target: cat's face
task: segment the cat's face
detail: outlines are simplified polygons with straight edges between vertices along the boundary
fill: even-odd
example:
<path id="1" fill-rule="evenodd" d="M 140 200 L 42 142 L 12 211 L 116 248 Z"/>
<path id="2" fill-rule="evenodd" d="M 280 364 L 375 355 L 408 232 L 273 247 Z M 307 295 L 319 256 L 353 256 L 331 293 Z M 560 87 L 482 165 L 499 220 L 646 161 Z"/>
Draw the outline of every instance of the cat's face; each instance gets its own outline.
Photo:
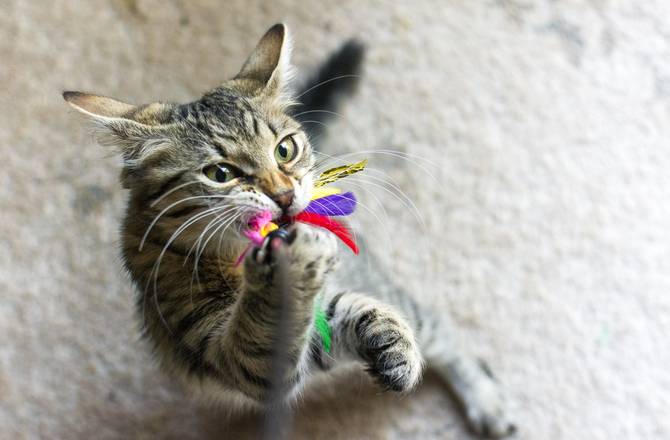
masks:
<path id="1" fill-rule="evenodd" d="M 262 99 L 258 101 L 234 94 L 217 91 L 214 96 L 206 96 L 193 108 L 182 109 L 188 124 L 195 131 L 206 132 L 204 141 L 199 143 L 199 154 L 185 153 L 184 157 L 190 166 L 185 178 L 190 181 L 199 181 L 198 190 L 205 195 L 221 197 L 216 203 L 234 207 L 236 211 L 254 214 L 263 211 L 270 211 L 275 218 L 285 215 L 295 215 L 304 209 L 309 201 L 312 185 L 313 158 L 310 144 L 299 124 L 285 114 L 283 107 Z"/>
<path id="2" fill-rule="evenodd" d="M 288 43 L 284 25 L 276 25 L 264 36 L 237 76 L 196 101 L 188 104 L 155 104 L 137 107 L 104 97 L 68 91 L 63 97 L 76 109 L 92 117 L 101 129 L 103 140 L 120 148 L 124 158 L 123 183 L 131 192 L 130 211 L 140 212 L 156 219 L 156 226 L 174 234 L 184 225 L 188 225 L 176 238 L 200 239 L 205 231 L 220 237 L 224 232 L 237 236 L 248 220 L 260 211 L 270 211 L 275 218 L 300 213 L 309 202 L 313 183 L 312 171 L 314 163 L 310 144 L 300 125 L 284 112 L 290 103 L 285 93 L 288 76 Z"/>

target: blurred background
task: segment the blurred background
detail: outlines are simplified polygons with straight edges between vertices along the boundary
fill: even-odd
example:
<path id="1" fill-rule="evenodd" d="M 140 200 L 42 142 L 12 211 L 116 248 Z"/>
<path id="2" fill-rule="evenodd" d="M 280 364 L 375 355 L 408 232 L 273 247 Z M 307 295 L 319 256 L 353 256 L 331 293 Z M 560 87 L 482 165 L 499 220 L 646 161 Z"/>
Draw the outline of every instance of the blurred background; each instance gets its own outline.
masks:
<path id="1" fill-rule="evenodd" d="M 329 131 L 328 148 L 336 152 L 390 149 L 413 155 L 413 160 L 366 154 L 419 207 L 424 226 L 395 198 L 383 196 L 390 241 L 373 218 L 362 211 L 357 217 L 396 280 L 409 286 L 420 299 L 453 316 L 458 326 L 454 331 L 476 355 L 487 359 L 506 386 L 522 439 L 661 439 L 670 437 L 670 347 L 665 339 L 670 331 L 670 3 L 662 1 L 532 0 L 358 2 L 166 0 L 52 1 L 3 0 L 0 27 L 0 438 L 256 438 L 258 421 L 252 417 L 223 422 L 220 411 L 196 404 L 157 369 L 138 333 L 133 308 L 133 291 L 119 263 L 118 231 L 125 195 L 118 184 L 119 160 L 94 142 L 85 124 L 61 100 L 63 89 L 87 90 L 133 102 L 188 101 L 234 74 L 264 31 L 276 21 L 286 21 L 294 32 L 294 63 L 306 73 L 348 37 L 359 37 L 370 48 L 359 94 L 345 105 Z M 417 393 L 402 398 L 381 393 L 356 374 L 322 386 L 298 408 L 295 437 L 340 439 L 469 438 L 443 386 L 429 374 Z"/>

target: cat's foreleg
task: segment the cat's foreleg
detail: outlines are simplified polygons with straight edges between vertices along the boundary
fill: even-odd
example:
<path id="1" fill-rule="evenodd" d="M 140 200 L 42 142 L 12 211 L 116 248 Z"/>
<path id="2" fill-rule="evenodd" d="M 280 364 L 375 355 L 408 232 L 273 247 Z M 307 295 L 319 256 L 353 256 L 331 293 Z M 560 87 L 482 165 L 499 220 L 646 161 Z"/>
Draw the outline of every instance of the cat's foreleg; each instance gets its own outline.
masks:
<path id="1" fill-rule="evenodd" d="M 272 370 L 275 350 L 282 350 L 289 363 L 283 385 L 289 393 L 303 381 L 304 365 L 309 357 L 309 340 L 313 330 L 314 298 L 323 288 L 327 276 L 336 262 L 337 245 L 332 235 L 324 230 L 296 223 L 292 228 L 288 241 L 276 249 L 268 249 L 267 253 L 253 252 L 245 258 L 243 290 L 234 307 L 219 344 L 220 351 L 217 357 L 222 370 L 234 378 L 239 391 L 259 402 L 265 401 L 272 387 Z M 290 319 L 285 340 L 280 348 L 276 346 L 278 329 L 283 304 L 290 310 Z M 279 274 L 278 267 L 279 259 L 285 273 Z"/>
<path id="2" fill-rule="evenodd" d="M 360 263 L 352 258 L 346 259 L 346 253 L 343 259 L 343 273 L 351 274 L 351 282 L 357 285 L 364 285 L 375 297 L 399 311 L 413 330 L 428 368 L 437 372 L 453 391 L 454 396 L 462 405 L 464 414 L 473 431 L 481 436 L 499 437 L 512 433 L 515 429 L 510 420 L 509 412 L 502 385 L 495 379 L 484 363 L 473 357 L 455 334 L 456 327 L 451 321 L 448 313 L 418 303 L 411 294 L 401 287 L 391 282 L 391 277 L 373 254 L 368 254 L 366 263 L 363 270 Z M 359 246 L 364 247 L 364 242 L 359 239 Z"/>
<path id="3" fill-rule="evenodd" d="M 314 362 L 323 369 L 327 369 L 340 361 L 358 361 L 363 363 L 371 376 L 383 387 L 394 391 L 403 392 L 413 389 L 420 380 L 423 363 L 420 351 L 411 328 L 394 308 L 363 294 L 348 292 L 325 295 L 321 302 L 326 319 L 330 327 L 332 336 L 332 347 L 330 353 L 326 353 L 320 344 L 313 352 Z"/>

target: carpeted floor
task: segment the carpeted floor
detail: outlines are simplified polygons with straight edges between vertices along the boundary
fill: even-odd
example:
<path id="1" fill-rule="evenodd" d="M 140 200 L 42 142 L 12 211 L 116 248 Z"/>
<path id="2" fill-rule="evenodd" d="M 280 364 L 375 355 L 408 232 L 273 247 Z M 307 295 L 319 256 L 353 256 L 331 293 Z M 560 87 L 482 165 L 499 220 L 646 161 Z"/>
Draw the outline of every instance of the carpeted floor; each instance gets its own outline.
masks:
<path id="1" fill-rule="evenodd" d="M 60 99 L 62 89 L 84 89 L 131 101 L 188 100 L 234 73 L 265 28 L 286 19 L 294 32 L 296 65 L 309 68 L 350 35 L 363 39 L 371 49 L 360 94 L 346 106 L 330 133 L 329 146 L 334 152 L 392 148 L 418 157 L 407 162 L 378 154 L 366 154 L 417 204 L 426 225 L 421 226 L 401 203 L 380 191 L 389 217 L 380 216 L 393 238 L 389 240 L 373 216 L 357 215 L 383 259 L 422 299 L 456 318 L 458 333 L 477 355 L 487 358 L 506 385 L 522 439 L 661 439 L 670 437 L 670 346 L 665 339 L 670 327 L 670 4 L 662 1 L 570 1 L 530 0 L 374 2 L 234 1 L 31 1 L 7 0 L 0 16 L 0 209 L 0 438 L 256 438 L 258 420 L 251 417 L 224 423 L 219 412 L 195 404 L 156 369 L 138 335 L 132 308 L 132 288 L 120 269 L 116 235 L 125 197 L 117 182 L 118 160 L 93 142 L 83 123 Z M 417 393 L 401 398 L 381 394 L 356 374 L 341 377 L 299 406 L 295 438 L 362 439 L 458 439 L 469 438 L 443 387 L 430 375 Z"/>

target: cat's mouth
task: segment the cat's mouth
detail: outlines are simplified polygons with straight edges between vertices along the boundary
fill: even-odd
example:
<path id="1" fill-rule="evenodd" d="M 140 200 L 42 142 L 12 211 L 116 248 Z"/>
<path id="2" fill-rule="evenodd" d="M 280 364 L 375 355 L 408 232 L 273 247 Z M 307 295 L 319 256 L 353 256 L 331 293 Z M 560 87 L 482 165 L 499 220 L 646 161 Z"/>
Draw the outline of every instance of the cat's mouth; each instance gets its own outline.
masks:
<path id="1" fill-rule="evenodd" d="M 270 232 L 280 225 L 291 222 L 291 219 L 301 213 L 307 206 L 310 196 L 310 191 L 306 194 L 296 191 L 295 197 L 291 204 L 284 209 L 278 206 L 269 207 L 264 209 L 262 208 L 250 209 L 249 212 L 240 219 L 241 231 L 242 235 L 245 236 L 255 242 L 259 241 L 260 236 L 264 237 Z M 251 239 L 250 235 L 255 237 Z"/>
<path id="2" fill-rule="evenodd" d="M 304 209 L 299 209 L 296 214 L 292 214 L 289 212 L 276 214 L 269 210 L 261 211 L 251 216 L 246 222 L 246 228 L 242 230 L 242 234 L 252 242 L 257 245 L 261 245 L 266 236 L 273 231 L 294 221 L 295 215 L 299 214 Z"/>

